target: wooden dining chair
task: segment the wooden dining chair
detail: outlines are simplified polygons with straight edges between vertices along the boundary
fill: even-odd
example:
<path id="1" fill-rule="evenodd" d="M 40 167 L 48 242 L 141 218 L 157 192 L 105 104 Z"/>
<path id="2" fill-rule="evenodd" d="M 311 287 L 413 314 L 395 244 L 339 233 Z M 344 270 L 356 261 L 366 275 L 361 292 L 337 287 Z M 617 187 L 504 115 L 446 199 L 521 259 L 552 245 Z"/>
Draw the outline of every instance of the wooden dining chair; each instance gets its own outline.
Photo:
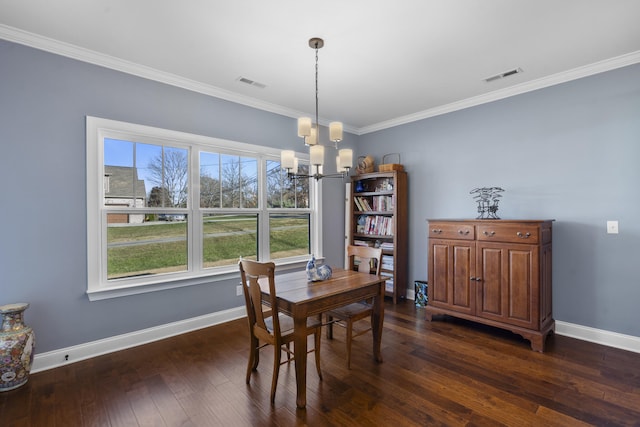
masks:
<path id="1" fill-rule="evenodd" d="M 241 260 L 239 264 L 250 332 L 250 351 L 245 383 L 249 384 L 252 371 L 257 370 L 259 359 L 259 349 L 271 344 L 274 348 L 274 363 L 270 398 L 272 405 L 274 402 L 280 365 L 291 361 L 293 354 L 289 345 L 294 340 L 293 327 L 294 323 L 291 317 L 279 312 L 275 288 L 275 264 L 271 262 L 263 263 L 247 260 Z M 314 334 L 315 348 L 308 352 L 315 352 L 315 359 L 318 376 L 322 379 L 320 367 L 320 350 L 321 328 L 322 324 L 318 318 L 308 318 L 307 323 L 307 336 Z M 267 302 L 270 306 L 271 310 L 264 310 L 260 287 L 257 280 L 261 278 L 267 278 L 269 286 L 269 297 Z M 281 362 L 282 351 L 287 352 L 287 360 Z"/>
<path id="2" fill-rule="evenodd" d="M 346 331 L 347 366 L 350 370 L 351 353 L 352 339 L 363 334 L 373 329 L 370 324 L 366 329 L 354 330 L 354 323 L 372 316 L 373 310 L 371 302 L 367 301 L 362 301 L 331 310 L 326 313 L 327 338 L 333 339 L 333 324 L 345 327 Z M 357 246 L 351 245 L 347 247 L 347 256 L 350 269 L 368 273 L 380 274 L 382 249 L 363 246 Z"/>

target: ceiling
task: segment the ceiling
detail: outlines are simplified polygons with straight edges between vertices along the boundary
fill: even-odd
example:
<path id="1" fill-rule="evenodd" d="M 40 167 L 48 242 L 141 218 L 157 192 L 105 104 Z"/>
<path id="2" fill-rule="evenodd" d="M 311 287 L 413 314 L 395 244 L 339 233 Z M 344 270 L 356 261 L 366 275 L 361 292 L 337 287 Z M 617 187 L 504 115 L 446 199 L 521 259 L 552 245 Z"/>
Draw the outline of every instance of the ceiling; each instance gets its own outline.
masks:
<path id="1" fill-rule="evenodd" d="M 640 1 L 634 0 L 343 0 L 310 1 L 306 0 L 187 0 L 0 0 L 0 38 L 146 77 L 293 117 L 315 114 L 314 86 L 315 52 L 307 45 L 310 37 L 322 37 L 326 44 L 319 52 L 319 106 L 321 121 L 341 120 L 348 131 L 361 134 L 521 93 L 604 71 L 640 62 Z M 522 72 L 487 83 L 486 78 L 519 68 Z M 255 81 L 253 85 L 240 82 L 239 78 Z"/>

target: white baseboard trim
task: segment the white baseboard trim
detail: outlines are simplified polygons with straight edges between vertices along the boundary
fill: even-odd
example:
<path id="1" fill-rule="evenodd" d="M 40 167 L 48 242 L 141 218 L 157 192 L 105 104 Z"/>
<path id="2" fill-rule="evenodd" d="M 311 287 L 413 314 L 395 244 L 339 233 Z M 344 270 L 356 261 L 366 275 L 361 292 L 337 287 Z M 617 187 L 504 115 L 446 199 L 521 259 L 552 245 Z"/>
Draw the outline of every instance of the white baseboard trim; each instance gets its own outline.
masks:
<path id="1" fill-rule="evenodd" d="M 625 350 L 633 352 L 640 353 L 640 337 L 613 332 L 584 326 L 561 321 L 556 321 L 556 334 L 611 347 Z M 406 294 L 406 299 L 415 300 L 415 291 L 412 289 L 407 289 Z"/>
<path id="2" fill-rule="evenodd" d="M 243 306 L 184 320 L 108 338 L 34 355 L 34 360 L 31 371 L 33 373 L 50 369 L 113 352 L 160 340 L 188 332 L 223 323 L 246 316 L 246 310 Z"/>
<path id="3" fill-rule="evenodd" d="M 406 289 L 406 299 L 411 300 L 415 300 L 415 290 L 413 289 Z"/>
<path id="4" fill-rule="evenodd" d="M 632 336 L 604 330 L 597 329 L 580 325 L 560 321 L 556 321 L 556 334 L 570 337 L 594 343 L 612 347 L 630 351 L 640 353 L 640 337 Z"/>
<path id="5" fill-rule="evenodd" d="M 31 372 L 34 373 L 62 366 L 94 357 L 156 341 L 192 331 L 238 319 L 246 316 L 245 306 L 226 310 L 138 331 L 48 352 L 35 355 Z M 556 334 L 634 352 L 640 353 L 640 337 L 631 336 L 560 321 L 556 321 Z M 413 290 L 407 289 L 407 299 L 414 299 Z"/>

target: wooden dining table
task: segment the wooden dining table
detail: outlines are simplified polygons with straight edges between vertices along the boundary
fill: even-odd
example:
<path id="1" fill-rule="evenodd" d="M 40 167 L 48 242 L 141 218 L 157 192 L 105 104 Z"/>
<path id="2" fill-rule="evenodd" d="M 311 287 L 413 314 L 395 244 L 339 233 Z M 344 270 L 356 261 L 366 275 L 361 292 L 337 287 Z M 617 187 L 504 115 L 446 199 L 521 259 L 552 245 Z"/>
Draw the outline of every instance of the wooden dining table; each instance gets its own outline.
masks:
<path id="1" fill-rule="evenodd" d="M 303 409 L 306 405 L 307 336 L 306 329 L 307 317 L 316 316 L 329 310 L 366 299 L 373 298 L 372 330 L 373 338 L 373 357 L 378 362 L 382 362 L 381 343 L 384 315 L 385 278 L 380 276 L 338 268 L 333 268 L 332 277 L 324 281 L 308 282 L 306 271 L 298 271 L 277 275 L 275 279 L 276 294 L 279 311 L 292 317 L 294 321 L 294 348 L 297 395 L 296 402 L 298 408 Z M 269 288 L 267 280 L 261 279 L 260 284 L 264 302 L 268 303 Z"/>

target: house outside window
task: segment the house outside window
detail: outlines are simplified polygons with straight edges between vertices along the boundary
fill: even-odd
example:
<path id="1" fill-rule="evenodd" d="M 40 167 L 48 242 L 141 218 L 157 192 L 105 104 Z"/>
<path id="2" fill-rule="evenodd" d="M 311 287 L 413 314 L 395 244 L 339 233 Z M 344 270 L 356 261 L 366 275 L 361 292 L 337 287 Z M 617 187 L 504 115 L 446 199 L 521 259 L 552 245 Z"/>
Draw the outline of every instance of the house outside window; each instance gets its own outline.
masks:
<path id="1" fill-rule="evenodd" d="M 279 151 L 259 146 L 92 117 L 87 117 L 87 158 L 88 294 L 90 299 L 100 299 L 225 279 L 237 275 L 237 264 L 240 257 L 284 264 L 305 262 L 311 253 L 321 254 L 318 218 L 317 183 L 312 180 L 291 180 L 280 167 Z"/>

